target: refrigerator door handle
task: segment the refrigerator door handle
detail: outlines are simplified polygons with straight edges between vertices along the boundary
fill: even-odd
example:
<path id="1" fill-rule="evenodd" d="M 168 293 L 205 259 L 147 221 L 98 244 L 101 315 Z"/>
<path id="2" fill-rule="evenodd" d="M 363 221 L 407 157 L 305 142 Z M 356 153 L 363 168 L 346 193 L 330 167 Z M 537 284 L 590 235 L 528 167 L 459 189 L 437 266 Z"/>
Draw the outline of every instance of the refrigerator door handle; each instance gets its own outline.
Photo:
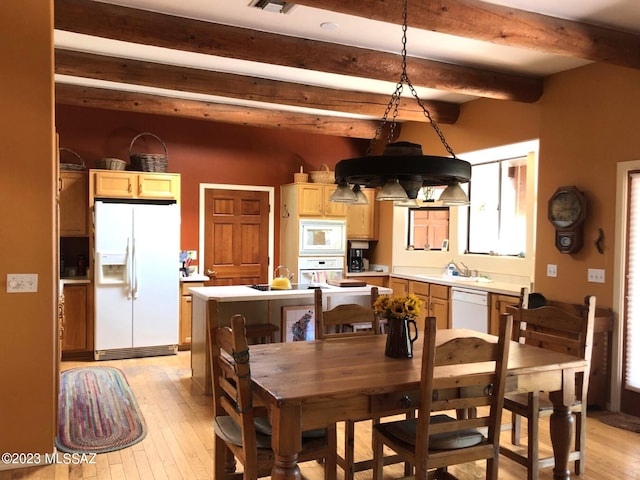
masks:
<path id="1" fill-rule="evenodd" d="M 133 253 L 132 258 L 132 292 L 134 300 L 138 298 L 139 280 L 136 253 L 136 240 L 133 236 L 132 249 Z"/>
<path id="2" fill-rule="evenodd" d="M 127 236 L 126 259 L 126 265 L 125 272 L 126 278 L 125 278 L 127 294 L 127 299 L 131 300 L 132 296 L 131 273 L 131 255 L 132 255 L 130 242 L 130 238 Z"/>

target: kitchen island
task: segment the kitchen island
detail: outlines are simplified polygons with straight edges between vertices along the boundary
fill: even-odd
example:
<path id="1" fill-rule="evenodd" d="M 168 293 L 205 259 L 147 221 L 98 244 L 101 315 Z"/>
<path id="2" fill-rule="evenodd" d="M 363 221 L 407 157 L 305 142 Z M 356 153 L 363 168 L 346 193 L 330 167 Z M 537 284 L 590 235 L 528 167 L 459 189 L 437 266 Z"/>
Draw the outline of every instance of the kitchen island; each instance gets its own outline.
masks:
<path id="1" fill-rule="evenodd" d="M 196 287 L 188 289 L 192 296 L 192 338 L 191 353 L 192 383 L 195 388 L 206 394 L 212 394 L 209 354 L 209 346 L 207 336 L 207 321 L 217 326 L 229 325 L 231 317 L 236 314 L 244 315 L 248 325 L 263 324 L 267 323 L 279 328 L 275 340 L 283 340 L 282 320 L 284 307 L 299 307 L 300 310 L 313 309 L 315 289 L 305 285 L 294 285 L 290 290 L 259 290 L 250 286 L 228 286 Z M 359 303 L 365 305 L 369 304 L 372 285 L 361 287 L 338 287 L 321 284 L 323 296 L 326 300 L 325 310 L 344 303 Z M 380 294 L 391 294 L 392 290 L 385 287 L 378 287 Z"/>

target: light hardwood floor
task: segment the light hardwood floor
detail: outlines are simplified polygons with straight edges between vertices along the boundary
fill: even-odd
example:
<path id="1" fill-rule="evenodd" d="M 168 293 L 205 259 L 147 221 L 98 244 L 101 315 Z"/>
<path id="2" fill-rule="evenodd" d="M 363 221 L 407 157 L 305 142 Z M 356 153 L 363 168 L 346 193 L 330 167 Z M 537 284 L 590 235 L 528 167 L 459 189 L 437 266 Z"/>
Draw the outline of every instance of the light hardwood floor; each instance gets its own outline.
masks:
<path id="1" fill-rule="evenodd" d="M 67 465 L 61 464 L 4 471 L 0 471 L 0 480 L 31 479 L 53 479 L 57 480 L 78 479 L 142 479 L 213 479 L 213 439 L 211 398 L 191 391 L 189 352 L 181 352 L 175 356 L 99 362 L 62 362 L 62 369 L 91 365 L 108 365 L 118 367 L 124 371 L 140 405 L 148 427 L 148 434 L 144 440 L 130 448 L 97 456 L 95 464 Z M 640 479 L 640 435 L 608 426 L 597 420 L 598 412 L 594 412 L 587 418 L 588 448 L 585 480 L 628 479 Z M 356 457 L 362 458 L 370 454 L 370 423 L 357 422 Z M 526 477 L 526 469 L 501 457 L 499 479 L 504 480 L 520 480 Z M 470 464 L 452 470 L 463 480 L 484 478 L 483 464 Z M 303 476 L 309 480 L 322 480 L 322 467 L 314 462 L 301 466 Z M 385 467 L 385 479 L 401 478 L 401 466 Z M 550 451 L 546 422 L 542 422 L 541 437 L 545 443 L 540 446 L 543 451 Z M 552 470 L 546 469 L 540 473 L 540 480 L 552 480 Z M 371 471 L 356 474 L 356 480 L 371 479 Z M 508 440 L 508 432 L 503 432 L 503 441 Z M 342 471 L 338 469 L 338 479 L 342 478 Z"/>

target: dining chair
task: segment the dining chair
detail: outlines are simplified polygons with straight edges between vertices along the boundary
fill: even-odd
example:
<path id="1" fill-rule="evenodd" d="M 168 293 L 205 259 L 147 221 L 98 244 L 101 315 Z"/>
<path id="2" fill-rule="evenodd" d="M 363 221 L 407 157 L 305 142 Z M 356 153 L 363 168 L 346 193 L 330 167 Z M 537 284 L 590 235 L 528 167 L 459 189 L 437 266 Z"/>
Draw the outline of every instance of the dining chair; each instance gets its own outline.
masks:
<path id="1" fill-rule="evenodd" d="M 575 415 L 575 444 L 569 456 L 569 461 L 574 461 L 575 473 L 579 475 L 584 474 L 586 454 L 586 420 L 587 398 L 595 319 L 596 301 L 595 296 L 587 296 L 582 305 L 578 305 L 555 301 L 549 301 L 539 294 L 536 298 L 545 304 L 536 308 L 527 308 L 529 303 L 526 291 L 522 290 L 518 305 L 507 306 L 507 312 L 511 313 L 515 322 L 514 339 L 522 343 L 557 351 L 585 359 L 588 363 L 587 368 L 576 375 L 576 399 L 570 407 L 571 412 Z M 554 457 L 540 458 L 538 450 L 539 438 L 539 420 L 553 414 L 553 405 L 546 392 L 533 392 L 526 394 L 509 393 L 505 397 L 504 408 L 512 413 L 511 426 L 511 445 L 501 445 L 500 454 L 526 467 L 528 480 L 536 480 L 540 469 L 554 466 Z M 527 449 L 518 448 L 520 443 L 522 417 L 527 418 Z"/>
<path id="2" fill-rule="evenodd" d="M 371 287 L 370 302 L 370 306 L 365 306 L 353 303 L 337 305 L 337 306 L 328 310 L 324 310 L 322 289 L 315 289 L 314 300 L 315 330 L 316 339 L 344 338 L 350 336 L 356 336 L 380 334 L 380 325 L 379 320 L 373 309 L 373 305 L 378 296 L 378 287 Z M 362 328 L 368 325 L 371 328 Z"/>
<path id="3" fill-rule="evenodd" d="M 500 428 L 512 324 L 512 315 L 503 313 L 500 317 L 500 334 L 497 341 L 473 336 L 455 338 L 439 345 L 436 344 L 436 317 L 426 317 L 421 368 L 420 399 L 417 418 L 381 423 L 375 426 L 373 439 L 374 455 L 373 480 L 383 479 L 383 450 L 386 445 L 415 466 L 415 479 L 422 480 L 427 478 L 446 479 L 458 478 L 448 471 L 449 466 L 481 460 L 486 462 L 485 475 L 487 479 L 497 480 L 498 471 Z M 434 371 L 437 367 L 446 384 L 434 392 Z M 454 415 L 456 410 L 464 410 L 475 407 L 476 417 Z M 493 367 L 490 371 L 479 363 L 492 362 Z"/>
<path id="4" fill-rule="evenodd" d="M 381 333 L 379 319 L 373 309 L 373 305 L 378 297 L 378 287 L 371 287 L 370 306 L 365 306 L 358 304 L 342 304 L 328 310 L 324 309 L 322 289 L 316 289 L 314 299 L 314 307 L 316 339 L 322 340 L 357 337 L 369 335 L 376 335 Z M 356 472 L 371 469 L 372 459 L 355 462 L 355 425 L 357 419 L 344 421 L 344 456 L 337 454 L 337 463 L 343 469 L 345 480 L 352 480 Z M 397 456 L 387 456 L 384 461 L 388 463 L 396 463 L 402 460 Z M 372 418 L 374 424 L 378 422 L 380 418 Z"/>
<path id="5" fill-rule="evenodd" d="M 209 326 L 212 376 L 214 401 L 214 477 L 218 480 L 235 478 L 249 480 L 270 476 L 275 460 L 275 455 L 271 447 L 271 436 L 263 429 L 270 429 L 266 408 L 252 395 L 250 361 L 250 352 L 246 335 L 245 318 L 241 315 L 234 315 L 231 320 L 231 327 L 219 327 Z M 315 460 L 324 462 L 324 479 L 329 480 L 336 480 L 336 432 L 335 427 L 326 429 L 304 432 L 302 436 L 302 449 L 298 458 L 299 462 Z M 243 473 L 236 473 L 236 458 L 240 461 L 244 469 Z"/>

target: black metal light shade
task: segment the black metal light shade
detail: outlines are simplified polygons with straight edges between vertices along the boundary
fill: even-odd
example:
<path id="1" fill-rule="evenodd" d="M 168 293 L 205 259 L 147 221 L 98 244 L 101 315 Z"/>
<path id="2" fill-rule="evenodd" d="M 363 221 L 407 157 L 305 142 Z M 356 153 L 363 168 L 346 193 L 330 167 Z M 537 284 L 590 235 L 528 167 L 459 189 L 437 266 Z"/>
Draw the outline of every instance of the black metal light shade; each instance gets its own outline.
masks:
<path id="1" fill-rule="evenodd" d="M 345 182 L 349 184 L 356 184 L 366 187 L 374 187 L 383 186 L 388 179 L 396 178 L 404 188 L 409 198 L 416 199 L 419 189 L 425 186 L 437 186 L 470 181 L 471 175 L 471 167 L 469 163 L 457 158 L 423 155 L 421 145 L 408 142 L 395 142 L 387 145 L 382 155 L 366 156 L 342 160 L 337 163 L 335 169 L 336 183 Z"/>

